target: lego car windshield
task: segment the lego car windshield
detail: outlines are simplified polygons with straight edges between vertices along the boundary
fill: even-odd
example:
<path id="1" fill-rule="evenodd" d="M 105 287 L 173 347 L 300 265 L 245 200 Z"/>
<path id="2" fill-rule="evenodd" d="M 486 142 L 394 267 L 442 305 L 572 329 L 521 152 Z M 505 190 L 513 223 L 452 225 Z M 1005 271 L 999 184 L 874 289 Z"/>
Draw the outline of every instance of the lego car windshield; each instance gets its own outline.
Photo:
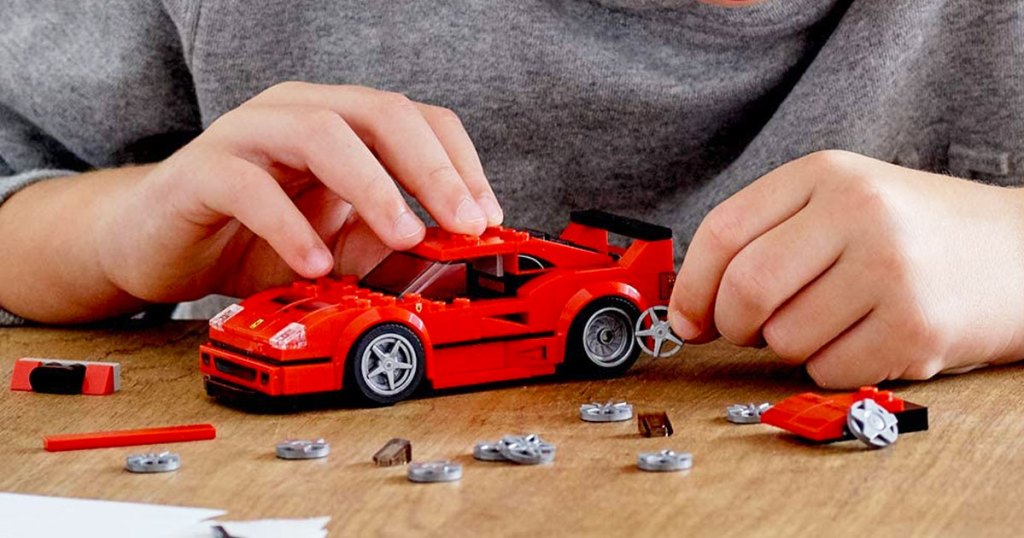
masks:
<path id="1" fill-rule="evenodd" d="M 406 252 L 393 252 L 362 278 L 360 286 L 398 297 L 409 294 L 418 294 L 428 299 L 448 302 L 458 296 L 465 296 L 467 279 L 465 262 L 442 262 L 431 260 Z"/>

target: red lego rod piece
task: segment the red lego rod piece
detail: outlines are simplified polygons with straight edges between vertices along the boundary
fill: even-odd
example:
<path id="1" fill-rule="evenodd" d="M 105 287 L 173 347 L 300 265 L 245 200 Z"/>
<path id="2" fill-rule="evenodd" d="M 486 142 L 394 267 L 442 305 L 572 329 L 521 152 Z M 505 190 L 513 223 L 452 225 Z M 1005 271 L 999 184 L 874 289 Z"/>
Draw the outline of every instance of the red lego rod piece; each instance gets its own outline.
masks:
<path id="1" fill-rule="evenodd" d="M 43 438 L 43 448 L 50 452 L 115 447 L 180 442 L 215 439 L 216 431 L 212 424 L 195 424 L 191 425 L 129 430 L 47 436 Z"/>

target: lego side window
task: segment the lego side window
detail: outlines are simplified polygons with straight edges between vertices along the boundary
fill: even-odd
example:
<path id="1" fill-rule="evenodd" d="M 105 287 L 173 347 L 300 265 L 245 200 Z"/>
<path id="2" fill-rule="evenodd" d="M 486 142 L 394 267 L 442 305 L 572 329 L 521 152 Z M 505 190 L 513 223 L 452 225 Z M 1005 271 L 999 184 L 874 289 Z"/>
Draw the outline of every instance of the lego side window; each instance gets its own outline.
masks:
<path id="1" fill-rule="evenodd" d="M 505 256 L 495 255 L 470 260 L 469 289 L 469 298 L 474 299 L 506 296 L 505 275 Z"/>
<path id="2" fill-rule="evenodd" d="M 469 277 L 469 297 L 474 299 L 507 297 L 515 295 L 521 285 L 539 275 L 552 266 L 549 262 L 540 258 L 523 254 L 516 255 L 493 256 L 472 260 Z"/>
<path id="3" fill-rule="evenodd" d="M 524 254 L 519 254 L 517 257 L 519 273 L 527 273 L 533 271 L 537 271 L 553 267 L 553 264 L 541 258 L 532 255 Z"/>
<path id="4" fill-rule="evenodd" d="M 482 274 L 498 278 L 504 276 L 505 270 L 505 257 L 500 255 L 494 255 L 470 260 L 470 265 L 473 271 Z"/>

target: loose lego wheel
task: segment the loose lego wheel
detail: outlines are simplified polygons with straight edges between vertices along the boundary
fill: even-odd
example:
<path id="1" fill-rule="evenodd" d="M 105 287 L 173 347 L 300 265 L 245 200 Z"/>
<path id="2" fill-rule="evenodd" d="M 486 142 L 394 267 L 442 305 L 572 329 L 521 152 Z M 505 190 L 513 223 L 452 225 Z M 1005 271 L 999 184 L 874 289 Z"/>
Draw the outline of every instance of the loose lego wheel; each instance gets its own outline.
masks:
<path id="1" fill-rule="evenodd" d="M 619 297 L 605 297 L 596 300 L 582 310 L 573 323 L 568 334 L 566 345 L 566 364 L 574 372 L 588 376 L 613 376 L 625 372 L 639 357 L 640 349 L 634 337 L 634 328 L 640 313 L 638 308 L 629 301 Z"/>
<path id="2" fill-rule="evenodd" d="M 850 432 L 867 446 L 873 448 L 884 448 L 896 442 L 899 433 L 897 417 L 891 412 L 887 410 L 872 399 L 868 398 L 853 403 L 849 409 L 847 417 L 847 426 Z"/>
<path id="3" fill-rule="evenodd" d="M 424 348 L 418 337 L 410 330 L 403 325 L 391 323 L 376 326 L 362 335 L 350 352 L 347 363 L 349 378 L 357 389 L 362 399 L 369 403 L 380 405 L 389 405 L 405 399 L 413 393 L 422 381 L 424 369 Z"/>
<path id="4" fill-rule="evenodd" d="M 659 305 L 650 308 L 642 313 L 636 323 L 634 330 L 638 344 L 644 352 L 656 358 L 660 358 L 672 356 L 682 348 L 684 341 L 674 334 L 668 321 L 668 307 Z M 648 339 L 652 342 L 650 347 L 645 343 Z"/>

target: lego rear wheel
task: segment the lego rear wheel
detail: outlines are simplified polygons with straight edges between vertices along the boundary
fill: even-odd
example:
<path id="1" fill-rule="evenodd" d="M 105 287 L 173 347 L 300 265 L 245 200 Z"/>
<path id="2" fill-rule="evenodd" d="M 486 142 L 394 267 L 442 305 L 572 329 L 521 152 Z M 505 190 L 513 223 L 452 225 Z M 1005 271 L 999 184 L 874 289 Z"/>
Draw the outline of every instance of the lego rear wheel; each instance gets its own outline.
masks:
<path id="1" fill-rule="evenodd" d="M 634 337 L 634 328 L 640 313 L 638 308 L 629 301 L 619 297 L 604 297 L 594 301 L 580 312 L 571 326 L 566 343 L 566 364 L 574 372 L 588 376 L 613 376 L 625 372 L 639 357 L 640 349 Z"/>
<path id="2" fill-rule="evenodd" d="M 350 382 L 348 385 L 357 389 L 362 399 L 368 403 L 379 405 L 389 405 L 405 399 L 416 390 L 423 378 L 424 366 L 424 348 L 418 337 L 409 329 L 399 324 L 382 324 L 371 329 L 363 335 L 349 353 L 347 365 Z"/>

